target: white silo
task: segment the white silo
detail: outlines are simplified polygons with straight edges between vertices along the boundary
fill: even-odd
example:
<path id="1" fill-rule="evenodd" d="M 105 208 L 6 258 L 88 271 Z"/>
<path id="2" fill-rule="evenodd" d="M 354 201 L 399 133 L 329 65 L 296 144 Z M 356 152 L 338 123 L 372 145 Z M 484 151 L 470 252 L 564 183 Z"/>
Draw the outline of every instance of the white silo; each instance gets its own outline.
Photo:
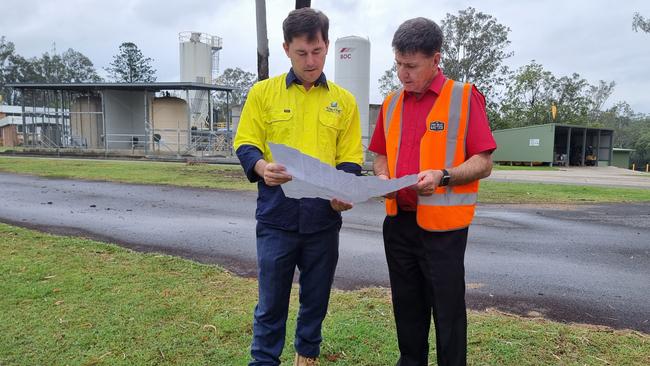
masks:
<path id="1" fill-rule="evenodd" d="M 370 68 L 370 43 L 369 39 L 356 36 L 349 36 L 338 38 L 335 43 L 335 82 L 352 93 L 355 97 L 359 108 L 362 132 L 362 142 L 365 150 L 369 142 L 369 90 Z"/>
<path id="2" fill-rule="evenodd" d="M 219 37 L 200 32 L 188 32 L 179 32 L 180 76 L 180 81 L 185 82 L 189 82 L 213 84 L 218 72 L 218 52 L 222 47 L 222 39 Z M 208 114 L 208 91 L 191 91 L 189 94 L 189 102 L 192 118 L 191 125 L 200 129 L 205 127 Z"/>

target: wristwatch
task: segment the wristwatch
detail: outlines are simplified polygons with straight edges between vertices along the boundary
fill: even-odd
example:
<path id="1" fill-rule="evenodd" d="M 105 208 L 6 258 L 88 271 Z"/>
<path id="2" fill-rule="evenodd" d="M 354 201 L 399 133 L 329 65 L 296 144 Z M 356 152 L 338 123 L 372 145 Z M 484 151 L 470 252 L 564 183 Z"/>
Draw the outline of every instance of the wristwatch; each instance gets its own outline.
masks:
<path id="1" fill-rule="evenodd" d="M 446 169 L 442 169 L 442 177 L 439 183 L 439 186 L 443 187 L 448 185 L 450 181 L 450 177 L 451 178 L 449 173 Z"/>

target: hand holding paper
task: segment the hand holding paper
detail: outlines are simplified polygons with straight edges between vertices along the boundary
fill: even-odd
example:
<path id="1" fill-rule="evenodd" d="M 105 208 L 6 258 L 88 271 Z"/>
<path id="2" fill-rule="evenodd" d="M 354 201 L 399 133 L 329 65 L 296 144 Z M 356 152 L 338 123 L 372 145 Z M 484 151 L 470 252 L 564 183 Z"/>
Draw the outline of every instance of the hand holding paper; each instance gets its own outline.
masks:
<path id="1" fill-rule="evenodd" d="M 306 155 L 295 149 L 279 144 L 268 143 L 275 163 L 283 165 L 286 169 L 287 174 L 293 179 L 281 185 L 286 196 L 292 198 L 321 198 L 329 200 L 337 199 L 346 203 L 356 203 L 363 202 L 372 197 L 382 196 L 417 183 L 418 178 L 415 174 L 395 179 L 387 180 L 372 176 L 357 176 L 343 172 L 310 156 Z"/>

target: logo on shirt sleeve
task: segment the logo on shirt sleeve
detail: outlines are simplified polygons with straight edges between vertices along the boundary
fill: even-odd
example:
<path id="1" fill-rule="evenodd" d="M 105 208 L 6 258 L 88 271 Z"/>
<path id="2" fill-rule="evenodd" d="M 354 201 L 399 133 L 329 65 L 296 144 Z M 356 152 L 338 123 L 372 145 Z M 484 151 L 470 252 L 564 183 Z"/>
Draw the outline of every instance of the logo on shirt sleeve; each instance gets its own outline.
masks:
<path id="1" fill-rule="evenodd" d="M 433 121 L 435 122 L 430 122 L 429 126 L 429 130 L 434 131 L 442 131 L 445 129 L 445 125 L 444 122 L 438 121 Z"/>

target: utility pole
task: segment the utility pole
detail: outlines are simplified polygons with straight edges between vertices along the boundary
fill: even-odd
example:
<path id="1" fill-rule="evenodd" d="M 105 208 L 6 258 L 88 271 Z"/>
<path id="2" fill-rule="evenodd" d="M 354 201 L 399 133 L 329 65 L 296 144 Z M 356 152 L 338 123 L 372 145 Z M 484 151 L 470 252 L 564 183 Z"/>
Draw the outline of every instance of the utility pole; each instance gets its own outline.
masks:
<path id="1" fill-rule="evenodd" d="M 306 7 L 310 7 L 311 5 L 311 0 L 296 0 L 296 4 L 295 8 L 298 9 Z"/>
<path id="2" fill-rule="evenodd" d="M 257 55 L 258 77 L 258 81 L 268 79 L 269 75 L 268 61 L 269 55 L 267 32 L 265 0 L 256 0 L 256 13 L 257 35 Z"/>

